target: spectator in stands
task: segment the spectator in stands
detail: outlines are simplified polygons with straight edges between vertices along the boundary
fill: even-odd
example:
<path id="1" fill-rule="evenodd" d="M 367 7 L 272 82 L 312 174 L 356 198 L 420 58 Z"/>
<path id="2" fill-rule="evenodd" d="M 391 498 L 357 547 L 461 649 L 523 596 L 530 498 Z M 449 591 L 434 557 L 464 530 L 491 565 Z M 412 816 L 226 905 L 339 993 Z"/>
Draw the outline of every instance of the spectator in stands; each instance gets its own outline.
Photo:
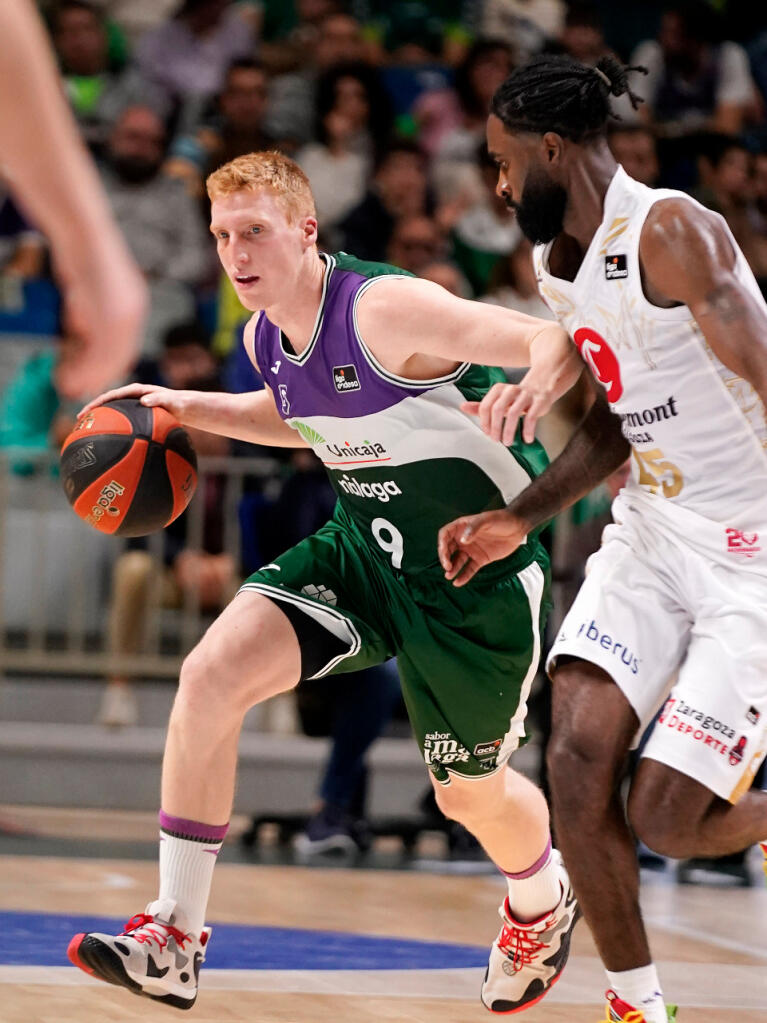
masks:
<path id="1" fill-rule="evenodd" d="M 197 198 L 204 194 L 204 180 L 215 168 L 239 155 L 274 147 L 276 141 L 264 128 L 268 91 L 268 77 L 263 65 L 251 58 L 240 58 L 232 63 L 228 69 L 222 90 L 193 132 L 177 138 L 172 145 L 170 156 L 164 167 L 166 173 L 185 182 L 190 193 Z"/>
<path id="2" fill-rule="evenodd" d="M 532 259 L 532 247 L 529 241 L 522 236 L 507 258 L 498 263 L 489 283 L 487 291 L 480 300 L 488 302 L 544 319 L 554 319 L 553 315 L 541 297 L 538 288 L 538 283 Z"/>
<path id="3" fill-rule="evenodd" d="M 753 158 L 747 148 L 737 139 L 731 136 L 709 135 L 703 141 L 702 153 L 699 159 L 700 177 L 700 186 L 695 193 L 697 198 L 707 206 L 723 215 L 757 278 L 763 280 L 767 278 L 767 236 L 756 227 L 756 209 L 753 191 Z"/>
<path id="4" fill-rule="evenodd" d="M 122 111 L 129 105 L 140 104 L 151 107 L 163 120 L 170 114 L 170 103 L 166 92 L 148 81 L 131 65 L 122 65 L 110 55 L 107 28 L 103 14 L 95 5 L 82 0 L 62 0 L 54 9 L 51 20 L 52 41 L 61 67 L 64 84 L 70 103 L 84 139 L 95 154 L 100 155 L 113 125 Z"/>
<path id="5" fill-rule="evenodd" d="M 187 543 L 189 510 L 163 530 L 163 565 L 158 567 L 143 538 L 130 541 L 127 549 L 118 557 L 113 571 L 108 624 L 108 652 L 122 663 L 111 675 L 104 691 L 97 717 L 99 723 L 112 727 L 129 726 L 137 722 L 137 700 L 125 667 L 128 659 L 144 649 L 149 621 L 158 606 L 181 607 L 186 598 L 198 603 L 203 612 L 220 610 L 236 591 L 238 569 L 231 554 L 223 550 L 224 498 L 225 478 L 217 474 L 204 475 L 195 501 L 203 506 L 203 535 L 200 549 L 191 549 Z M 154 369 L 144 366 L 145 376 L 154 374 L 153 381 L 175 389 L 221 390 L 217 364 L 210 352 L 208 335 L 196 322 L 174 326 L 165 335 L 162 355 Z M 198 456 L 220 456 L 229 453 L 229 442 L 224 438 L 202 431 L 188 429 Z"/>
<path id="6" fill-rule="evenodd" d="M 335 225 L 363 199 L 376 153 L 381 151 L 390 137 L 392 120 L 388 99 L 375 69 L 361 63 L 337 65 L 322 74 L 318 80 L 316 92 L 316 142 L 310 143 L 299 151 L 295 158 L 310 179 L 319 218 L 323 226 L 323 237 L 333 239 Z"/>
<path id="7" fill-rule="evenodd" d="M 448 138 L 457 132 L 468 131 L 474 139 L 478 123 L 484 126 L 490 101 L 497 85 L 506 78 L 512 65 L 508 43 L 499 40 L 485 39 L 474 44 L 456 71 L 453 88 L 432 90 L 423 93 L 416 103 L 413 112 L 418 128 L 419 143 L 430 156 L 438 154 Z"/>
<path id="8" fill-rule="evenodd" d="M 655 134 L 650 127 L 639 124 L 629 124 L 617 123 L 608 130 L 608 145 L 615 159 L 632 178 L 650 187 L 657 188 L 660 171 Z"/>
<path id="9" fill-rule="evenodd" d="M 564 0 L 484 0 L 479 28 L 483 36 L 513 40 L 515 63 L 521 63 L 540 52 L 547 43 L 559 38 L 563 28 L 567 5 Z"/>
<path id="10" fill-rule="evenodd" d="M 148 31 L 156 28 L 170 17 L 178 6 L 178 0 L 98 0 L 100 8 L 106 13 L 111 21 L 116 22 L 125 33 L 129 44 L 134 44 Z"/>
<path id="11" fill-rule="evenodd" d="M 419 276 L 426 266 L 444 258 L 446 247 L 446 241 L 435 221 L 425 215 L 404 216 L 396 221 L 386 252 L 386 262 Z"/>
<path id="12" fill-rule="evenodd" d="M 385 730 L 400 699 L 400 688 L 394 660 L 370 669 L 301 683 L 295 692 L 303 731 L 309 735 L 330 735 L 332 742 L 330 753 L 322 772 L 318 789 L 318 805 L 303 830 L 294 840 L 296 851 L 302 859 L 331 854 L 353 855 L 367 850 L 370 844 L 370 829 L 366 817 L 365 801 L 367 786 L 366 756 L 373 743 Z"/>
<path id="13" fill-rule="evenodd" d="M 0 449 L 19 449 L 18 455 L 22 450 L 34 456 L 57 452 L 75 423 L 77 406 L 62 397 L 57 381 L 57 367 L 67 345 L 76 343 L 65 336 L 53 346 L 37 351 L 22 364 L 7 385 L 0 398 Z M 28 475 L 37 472 L 38 463 L 20 458 L 13 460 L 13 471 L 21 475 Z"/>
<path id="14" fill-rule="evenodd" d="M 356 19 L 346 13 L 330 13 L 319 22 L 315 44 L 306 54 L 307 59 L 303 66 L 294 71 L 276 76 L 272 82 L 266 122 L 267 129 L 290 152 L 314 139 L 317 80 L 321 73 L 341 63 L 367 62 L 368 48 L 363 37 L 362 27 Z"/>
<path id="15" fill-rule="evenodd" d="M 598 9 L 591 2 L 575 2 L 568 7 L 563 27 L 558 39 L 559 47 L 565 54 L 584 64 L 595 65 L 599 58 L 610 53 L 605 38 L 602 21 Z"/>
<path id="16" fill-rule="evenodd" d="M 166 134 L 164 124 L 149 108 L 136 106 L 127 109 L 119 119 L 110 137 L 103 172 L 104 185 L 116 219 L 136 260 L 150 287 L 150 315 L 145 334 L 143 355 L 157 353 L 162 332 L 172 323 L 187 319 L 194 314 L 194 297 L 190 288 L 200 282 L 210 266 L 210 239 L 204 228 L 199 207 L 188 194 L 182 183 L 166 176 L 160 171 L 165 157 Z"/>
<path id="17" fill-rule="evenodd" d="M 414 143 L 396 142 L 379 158 L 371 185 L 362 201 L 338 224 L 342 247 L 362 259 L 383 260 L 396 222 L 399 218 L 433 214 L 434 205 L 428 186 L 426 157 Z"/>
<path id="18" fill-rule="evenodd" d="M 5 276 L 9 275 L 20 279 L 37 278 L 43 273 L 45 264 L 46 246 L 42 235 L 27 220 L 19 210 L 10 195 L 6 193 L 0 179 L 0 275 Z"/>
<path id="19" fill-rule="evenodd" d="M 721 41 L 725 36 L 723 28 L 710 4 L 702 0 L 683 0 L 663 12 L 658 39 L 642 42 L 632 55 L 631 64 L 648 68 L 648 77 L 637 76 L 632 88 L 646 100 L 640 111 L 663 135 L 676 137 L 702 131 L 712 131 L 735 135 L 739 134 L 747 122 L 758 115 L 757 96 L 746 52 L 740 45 L 730 41 Z"/>
<path id="20" fill-rule="evenodd" d="M 447 260 L 438 260 L 422 266 L 418 275 L 422 278 L 433 281 L 446 289 L 450 293 L 462 298 L 471 298 L 471 289 L 465 277 L 454 263 Z"/>
<path id="21" fill-rule="evenodd" d="M 197 104 L 221 91 L 227 70 L 235 59 L 254 55 L 256 44 L 255 8 L 225 0 L 183 0 L 174 16 L 142 37 L 136 49 L 138 66 L 147 78 L 160 85 L 179 102 Z"/>
<path id="22" fill-rule="evenodd" d="M 483 194 L 474 158 L 478 144 L 484 140 L 486 123 L 492 96 L 513 69 L 512 48 L 502 40 L 477 40 L 469 51 L 464 61 L 456 70 L 453 92 L 442 90 L 438 93 L 424 96 L 417 106 L 414 114 L 421 125 L 422 139 L 428 152 L 433 155 L 432 179 L 440 200 L 454 199 L 457 194 L 464 193 L 471 202 Z"/>
<path id="23" fill-rule="evenodd" d="M 516 248 L 521 236 L 515 217 L 510 219 L 505 200 L 496 194 L 498 172 L 494 162 L 489 156 L 486 145 L 483 141 L 475 151 L 475 159 L 484 188 L 483 193 L 456 222 L 453 232 L 453 256 L 477 295 L 484 294 L 488 287 L 495 267 Z"/>
<path id="24" fill-rule="evenodd" d="M 549 51 L 562 53 L 584 64 L 595 66 L 600 57 L 607 56 L 618 58 L 606 41 L 602 12 L 592 0 L 576 0 L 568 6 L 561 32 L 556 40 L 547 47 Z M 633 123 L 638 120 L 628 95 L 611 98 L 611 109 L 622 123 Z"/>
<path id="25" fill-rule="evenodd" d="M 751 218 L 755 230 L 759 232 L 762 236 L 767 237 L 767 150 L 755 155 L 754 160 L 753 183 L 753 207 L 751 211 Z"/>
<path id="26" fill-rule="evenodd" d="M 277 75 L 294 71 L 300 68 L 306 59 L 306 55 L 314 49 L 321 33 L 321 25 L 325 18 L 337 14 L 343 14 L 346 6 L 343 0 L 295 0 L 292 11 L 285 5 L 280 5 L 279 14 L 285 15 L 286 22 L 293 14 L 294 22 L 283 27 L 274 24 L 277 13 L 276 5 L 265 11 L 264 34 L 275 33 L 262 45 L 261 56 L 271 73 Z"/>

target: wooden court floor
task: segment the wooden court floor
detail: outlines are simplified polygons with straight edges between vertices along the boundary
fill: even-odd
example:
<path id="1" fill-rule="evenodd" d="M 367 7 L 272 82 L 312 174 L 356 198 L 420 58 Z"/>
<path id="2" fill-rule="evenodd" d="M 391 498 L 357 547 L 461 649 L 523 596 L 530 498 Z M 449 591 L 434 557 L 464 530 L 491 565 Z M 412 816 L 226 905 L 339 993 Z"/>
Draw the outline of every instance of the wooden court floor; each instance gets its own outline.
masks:
<path id="1" fill-rule="evenodd" d="M 218 938 L 222 952 L 231 924 L 281 929 L 254 936 L 252 944 L 266 943 L 281 968 L 203 968 L 197 1006 L 186 1015 L 92 980 L 68 965 L 35 965 L 37 953 L 50 942 L 61 959 L 70 915 L 128 918 L 154 896 L 157 866 L 151 861 L 20 855 L 0 855 L 0 918 L 21 929 L 5 940 L 5 956 L 0 955 L 0 1022 L 5 1023 L 139 1023 L 165 1023 L 178 1018 L 194 1023 L 298 1023 L 400 1021 L 411 1023 L 476 1023 L 493 1018 L 478 1002 L 482 955 L 498 931 L 496 909 L 504 889 L 500 879 L 490 875 L 467 877 L 405 871 L 312 868 L 222 863 L 217 869 L 209 917 L 214 929 L 210 952 Z M 649 874 L 643 884 L 643 904 L 666 995 L 681 1004 L 680 1023 L 767 1023 L 767 888 L 731 889 L 677 885 Z M 571 959 L 561 981 L 539 1005 L 519 1016 L 527 1023 L 600 1023 L 604 978 L 584 923 L 576 931 Z M 416 968 L 383 969 L 388 952 L 411 940 L 439 943 L 439 948 L 474 947 L 474 964 L 440 968 L 439 954 Z M 352 968 L 316 968 L 332 939 L 306 931 L 335 935 L 351 950 L 370 945 L 374 961 Z M 32 963 L 12 954 L 26 942 Z M 58 938 L 46 938 L 48 924 L 58 927 Z"/>

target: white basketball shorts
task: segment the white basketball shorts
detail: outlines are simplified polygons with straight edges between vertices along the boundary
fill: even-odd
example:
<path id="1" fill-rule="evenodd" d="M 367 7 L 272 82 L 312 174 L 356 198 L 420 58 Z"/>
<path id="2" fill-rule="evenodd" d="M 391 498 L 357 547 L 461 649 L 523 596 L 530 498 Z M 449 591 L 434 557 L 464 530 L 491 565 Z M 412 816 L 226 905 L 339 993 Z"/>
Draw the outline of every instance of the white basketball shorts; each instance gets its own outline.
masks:
<path id="1" fill-rule="evenodd" d="M 742 563 L 727 564 L 709 557 L 642 514 L 636 503 L 617 498 L 613 516 L 621 520 L 605 528 L 602 547 L 588 561 L 586 578 L 549 654 L 546 666 L 550 673 L 558 657 L 566 654 L 599 665 L 619 686 L 640 719 L 637 742 L 658 711 L 663 708 L 642 755 L 661 762 L 697 780 L 719 796 L 734 803 L 747 791 L 767 749 L 767 575 L 746 571 Z"/>

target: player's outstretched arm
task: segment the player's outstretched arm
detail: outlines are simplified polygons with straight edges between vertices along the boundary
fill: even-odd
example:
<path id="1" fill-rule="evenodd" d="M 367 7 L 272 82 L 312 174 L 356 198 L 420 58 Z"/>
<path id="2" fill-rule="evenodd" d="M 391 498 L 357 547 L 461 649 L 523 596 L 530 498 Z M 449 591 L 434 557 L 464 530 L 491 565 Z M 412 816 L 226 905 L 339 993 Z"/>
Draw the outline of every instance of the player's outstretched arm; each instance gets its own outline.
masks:
<path id="1" fill-rule="evenodd" d="M 496 439 L 513 438 L 519 418 L 525 416 L 524 437 L 529 442 L 533 440 L 536 421 L 577 381 L 584 366 L 566 332 L 557 324 L 498 306 L 457 298 L 435 283 L 411 278 L 397 278 L 379 282 L 364 292 L 358 304 L 357 316 L 361 337 L 384 367 L 400 375 L 410 376 L 408 369 L 420 356 L 443 360 L 446 374 L 450 363 L 472 362 L 495 366 L 530 366 L 529 370 L 519 385 L 507 385 L 502 392 L 496 389 L 492 401 L 481 409 L 476 403 L 466 403 L 463 410 L 480 416 L 481 427 Z"/>
<path id="2" fill-rule="evenodd" d="M 684 198 L 659 201 L 650 211 L 640 239 L 640 255 L 647 298 L 658 305 L 684 304 L 689 307 L 710 347 L 724 365 L 752 385 L 767 409 L 767 316 L 763 306 L 734 274 L 736 255 L 720 215 L 699 208 Z"/>
<path id="3" fill-rule="evenodd" d="M 441 528 L 438 538 L 438 553 L 446 578 L 458 586 L 465 585 L 484 565 L 509 555 L 523 542 L 530 531 L 547 521 L 582 497 L 623 464 L 630 453 L 630 446 L 621 433 L 619 418 L 613 415 L 601 389 L 586 416 L 562 452 L 541 475 L 535 478 L 506 508 L 459 518 Z"/>
<path id="4" fill-rule="evenodd" d="M 127 249 L 113 219 L 96 170 L 81 141 L 75 123 L 66 101 L 43 26 L 31 0 L 2 0 L 0 14 L 0 161 L 11 188 L 35 224 L 47 235 L 53 252 L 55 272 L 63 291 L 66 327 L 81 343 L 69 347 L 58 373 L 58 386 L 68 398 L 91 394 L 125 374 L 134 363 L 147 302 L 146 286 Z"/>
<path id="5" fill-rule="evenodd" d="M 136 398 L 149 407 L 162 407 L 184 425 L 231 438 L 261 445 L 296 448 L 308 446 L 296 431 L 289 427 L 278 414 L 271 392 L 267 389 L 239 394 L 170 389 L 162 386 L 134 383 L 105 392 L 85 405 L 77 416 L 81 418 L 98 405 L 124 398 Z"/>

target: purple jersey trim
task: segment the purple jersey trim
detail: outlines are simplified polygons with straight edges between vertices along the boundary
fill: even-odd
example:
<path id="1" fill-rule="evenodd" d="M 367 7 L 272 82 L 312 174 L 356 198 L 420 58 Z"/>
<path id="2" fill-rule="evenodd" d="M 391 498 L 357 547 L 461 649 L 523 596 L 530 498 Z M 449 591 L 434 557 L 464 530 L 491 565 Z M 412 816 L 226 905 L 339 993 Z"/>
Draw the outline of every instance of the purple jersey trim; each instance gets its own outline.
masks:
<path id="1" fill-rule="evenodd" d="M 298 358 L 284 346 L 280 330 L 262 314 L 254 331 L 254 354 L 266 383 L 273 392 L 277 409 L 283 419 L 323 416 L 338 418 L 358 418 L 390 408 L 406 398 L 425 393 L 435 385 L 405 385 L 384 378 L 370 363 L 357 338 L 354 317 L 355 299 L 359 291 L 370 279 L 357 272 L 338 269 L 332 256 L 323 255 L 326 265 L 323 300 L 319 311 L 315 333 L 306 350 Z"/>

